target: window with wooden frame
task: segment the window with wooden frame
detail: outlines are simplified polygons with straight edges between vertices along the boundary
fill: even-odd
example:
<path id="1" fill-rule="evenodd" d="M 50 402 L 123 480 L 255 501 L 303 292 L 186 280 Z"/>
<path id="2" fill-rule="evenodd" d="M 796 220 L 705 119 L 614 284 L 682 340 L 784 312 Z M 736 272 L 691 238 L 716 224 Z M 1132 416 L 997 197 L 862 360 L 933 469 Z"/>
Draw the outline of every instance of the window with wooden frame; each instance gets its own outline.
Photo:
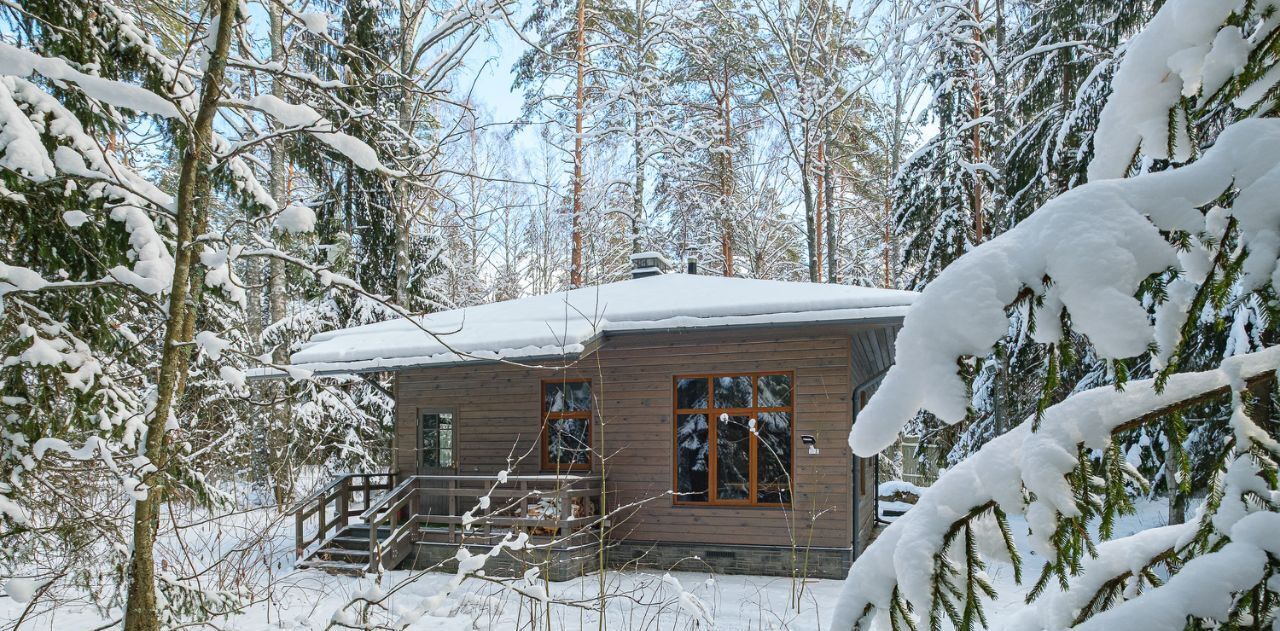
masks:
<path id="1" fill-rule="evenodd" d="M 453 468 L 455 464 L 454 453 L 454 425 L 452 412 L 444 411 L 423 411 L 421 415 L 419 452 L 420 456 L 420 467 L 429 468 Z"/>
<path id="2" fill-rule="evenodd" d="M 791 479 L 793 464 L 794 372 L 768 372 L 758 373 L 683 375 L 674 377 L 674 500 L 675 504 L 700 505 L 776 506 L 789 504 L 792 496 Z"/>
<path id="3" fill-rule="evenodd" d="M 591 470 L 591 430 L 592 408 L 591 383 L 589 379 L 558 379 L 542 381 L 541 392 L 543 423 L 541 465 L 544 470 Z"/>

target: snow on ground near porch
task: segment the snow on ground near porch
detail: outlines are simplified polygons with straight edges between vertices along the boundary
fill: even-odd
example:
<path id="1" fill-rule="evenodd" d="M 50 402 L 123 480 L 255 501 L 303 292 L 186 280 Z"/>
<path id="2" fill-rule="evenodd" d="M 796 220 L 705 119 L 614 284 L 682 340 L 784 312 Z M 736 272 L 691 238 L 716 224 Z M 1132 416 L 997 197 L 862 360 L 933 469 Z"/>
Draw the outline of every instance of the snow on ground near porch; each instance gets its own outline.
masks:
<path id="1" fill-rule="evenodd" d="M 368 370 L 479 359 L 543 357 L 577 353 L 596 335 L 641 330 L 686 329 L 720 326 L 853 321 L 901 317 L 916 296 L 915 292 L 840 285 L 775 281 L 688 274 L 664 274 L 557 293 L 434 313 L 410 320 L 402 319 L 318 334 L 291 358 L 294 366 L 318 372 Z"/>
<path id="2" fill-rule="evenodd" d="M 824 631 L 830 628 L 830 619 L 842 582 L 835 580 L 807 580 L 798 608 L 792 606 L 792 589 L 798 586 L 786 577 L 718 576 L 695 572 L 674 572 L 668 581 L 660 571 L 632 571 L 606 573 L 607 628 L 616 631 L 646 630 L 791 631 Z M 314 570 L 290 571 L 287 562 L 276 570 L 269 589 L 264 581 L 255 581 L 257 602 L 242 613 L 215 621 L 216 628 L 228 631 L 324 630 L 337 610 L 354 597 L 370 593 L 372 579 L 332 576 Z M 473 577 L 435 608 L 407 628 L 414 631 L 514 631 L 528 628 L 530 600 Z M 993 562 L 987 571 L 1002 598 L 986 607 L 992 629 L 1002 629 L 1011 614 L 1021 607 L 1028 585 L 1016 586 L 1009 565 Z M 45 612 L 23 624 L 23 629 L 93 629 L 116 618 L 118 611 L 106 619 L 84 605 L 71 605 Z M 429 572 L 391 598 L 392 607 L 408 610 L 441 591 L 453 575 Z M 1166 503 L 1139 501 L 1137 514 L 1119 520 L 1116 537 L 1165 524 Z M 550 585 L 552 599 L 592 605 L 599 592 L 599 575 Z M 554 631 L 583 631 L 599 629 L 596 614 L 568 605 L 552 605 Z M 1040 562 L 1026 547 L 1025 522 L 1018 516 L 1009 517 L 1018 544 L 1026 557 L 1024 576 L 1035 580 Z M 275 539 L 278 560 L 291 558 L 291 519 L 278 520 Z M 12 622 L 22 612 L 22 605 L 0 594 L 0 627 Z M 689 611 L 703 604 L 713 624 L 695 626 Z M 383 577 L 381 590 L 410 575 L 406 572 L 391 572 Z M 206 539 L 226 535 L 235 529 L 217 527 L 200 531 Z M 227 549 L 239 544 L 237 536 L 228 536 L 215 547 Z M 242 515 L 231 518 L 239 527 L 246 518 Z"/>

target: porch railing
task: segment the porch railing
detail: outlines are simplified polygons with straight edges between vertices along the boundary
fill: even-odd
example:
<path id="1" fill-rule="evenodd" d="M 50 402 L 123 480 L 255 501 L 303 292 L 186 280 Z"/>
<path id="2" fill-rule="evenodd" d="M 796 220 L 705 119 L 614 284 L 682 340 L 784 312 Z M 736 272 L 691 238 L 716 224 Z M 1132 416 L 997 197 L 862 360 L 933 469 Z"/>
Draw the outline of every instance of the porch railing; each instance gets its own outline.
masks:
<path id="1" fill-rule="evenodd" d="M 599 525 L 603 511 L 600 477 L 587 475 L 510 475 L 502 483 L 492 476 L 456 475 L 414 475 L 403 477 L 385 493 L 366 503 L 362 511 L 351 510 L 352 501 L 335 499 L 344 491 L 360 489 L 358 484 L 339 480 L 317 493 L 315 502 L 341 503 L 335 513 L 357 520 L 367 528 L 369 568 L 394 568 L 409 554 L 415 541 L 449 544 L 481 543 L 513 531 L 522 531 L 548 542 L 565 545 Z M 304 540 L 301 524 L 306 515 L 299 511 L 298 549 L 300 558 L 311 542 L 326 540 L 324 532 Z M 488 497 L 488 508 L 479 508 L 482 497 Z M 351 521 L 343 521 L 333 532 L 339 532 Z"/>
<path id="2" fill-rule="evenodd" d="M 352 517 L 359 516 L 386 491 L 391 489 L 396 475 L 391 472 L 373 473 L 349 473 L 338 475 L 326 485 L 314 491 L 299 502 L 295 511 L 295 540 L 297 557 L 302 558 L 312 543 L 322 543 L 348 526 Z M 313 528 L 308 527 L 313 517 L 315 524 Z"/>

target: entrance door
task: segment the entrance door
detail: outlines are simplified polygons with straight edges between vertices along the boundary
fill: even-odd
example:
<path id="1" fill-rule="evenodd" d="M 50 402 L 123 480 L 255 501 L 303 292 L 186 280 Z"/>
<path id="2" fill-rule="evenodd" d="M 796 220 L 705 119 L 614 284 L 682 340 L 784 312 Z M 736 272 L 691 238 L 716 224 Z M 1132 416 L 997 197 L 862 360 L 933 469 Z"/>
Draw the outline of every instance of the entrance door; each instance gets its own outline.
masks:
<path id="1" fill-rule="evenodd" d="M 419 436 L 419 451 L 418 474 L 423 475 L 452 475 L 456 474 L 455 416 L 451 410 L 429 409 L 420 411 Z M 442 495 L 434 495 L 428 490 L 421 494 L 418 511 L 425 515 L 448 515 L 450 511 L 449 497 Z M 448 482 L 425 480 L 421 482 L 423 488 L 449 488 Z"/>

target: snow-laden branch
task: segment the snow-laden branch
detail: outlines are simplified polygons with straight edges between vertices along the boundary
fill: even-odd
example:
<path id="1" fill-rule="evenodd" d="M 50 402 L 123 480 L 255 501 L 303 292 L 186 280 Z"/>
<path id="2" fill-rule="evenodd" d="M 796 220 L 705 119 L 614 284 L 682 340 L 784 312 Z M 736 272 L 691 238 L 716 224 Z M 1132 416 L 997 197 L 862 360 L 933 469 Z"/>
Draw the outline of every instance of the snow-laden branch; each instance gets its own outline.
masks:
<path id="1" fill-rule="evenodd" d="M 1115 432 L 1144 420 L 1152 420 L 1176 408 L 1235 391 L 1264 378 L 1273 378 L 1280 363 L 1280 346 L 1227 359 L 1218 370 L 1172 375 L 1161 392 L 1154 389 L 1154 380 L 1132 381 L 1122 391 L 1108 385 L 1079 393 L 1045 410 L 1038 430 L 1032 431 L 1034 416 L 1007 433 L 990 441 L 972 456 L 951 469 L 921 495 L 918 504 L 888 527 L 856 560 L 845 583 L 836 611 L 833 628 L 850 629 L 867 616 L 889 615 L 896 590 L 919 612 L 932 609 L 935 559 L 943 552 L 945 539 L 956 524 L 970 521 L 974 515 L 995 505 L 1007 513 L 1026 514 L 1032 548 L 1051 559 L 1055 554 L 1050 539 L 1061 516 L 1072 517 L 1082 514 L 1068 477 L 1079 465 L 1080 447 L 1105 450 Z M 1232 418 L 1238 430 L 1250 427 L 1249 419 Z M 1228 530 L 1243 521 L 1242 511 L 1233 516 L 1239 521 L 1221 524 Z M 988 530 L 993 526 L 974 519 L 970 525 Z M 1250 477 L 1246 472 L 1237 476 L 1242 482 Z"/>
<path id="2" fill-rule="evenodd" d="M 926 287 L 906 317 L 897 342 L 896 362 L 852 429 L 850 443 L 856 453 L 868 457 L 891 444 L 907 421 L 923 409 L 952 424 L 965 416 L 970 398 L 957 368 L 957 359 L 988 354 L 1009 329 L 1008 307 L 1028 290 L 1044 298 L 1036 313 L 1036 341 L 1055 342 L 1062 336 L 1061 314 L 1067 312 L 1072 329 L 1088 338 L 1101 358 L 1112 359 L 1140 356 L 1157 340 L 1157 329 L 1181 327 L 1173 312 L 1151 324 L 1146 307 L 1135 296 L 1141 281 L 1172 268 L 1199 282 L 1206 271 L 1209 254 L 1202 249 L 1180 252 L 1160 231 L 1183 231 L 1220 237 L 1231 218 L 1239 222 L 1240 239 L 1249 253 L 1245 282 L 1254 288 L 1280 279 L 1274 276 L 1280 245 L 1280 209 L 1273 202 L 1280 193 L 1280 120 L 1251 119 L 1231 125 L 1200 160 L 1181 168 L 1130 179 L 1093 182 L 1058 196 L 1011 230 L 964 255 Z M 1233 206 L 1203 213 L 1199 209 L 1212 203 L 1233 186 L 1238 192 Z M 1177 343 L 1178 335 L 1165 333 L 1158 341 L 1166 346 Z"/>
<path id="3" fill-rule="evenodd" d="M 1185 161 L 1191 157 L 1194 148 L 1188 134 L 1186 117 L 1180 113 L 1175 116 L 1176 137 L 1170 138 L 1170 113 L 1184 96 L 1215 93 L 1244 66 L 1252 46 L 1236 26 L 1221 26 L 1242 3 L 1234 0 L 1183 0 L 1168 3 L 1125 48 L 1124 57 L 1113 82 L 1113 93 L 1100 117 L 1096 137 L 1106 141 L 1095 143 L 1095 156 L 1088 166 L 1089 180 L 1124 177 L 1136 152 L 1140 150 L 1152 158 Z"/>
<path id="4" fill-rule="evenodd" d="M 76 84 L 87 96 L 111 105 L 167 118 L 182 118 L 179 109 L 163 97 L 142 87 L 128 83 L 85 74 L 74 69 L 63 59 L 43 57 L 34 53 L 0 42 L 0 74 L 24 77 L 36 72 L 52 80 Z"/>

